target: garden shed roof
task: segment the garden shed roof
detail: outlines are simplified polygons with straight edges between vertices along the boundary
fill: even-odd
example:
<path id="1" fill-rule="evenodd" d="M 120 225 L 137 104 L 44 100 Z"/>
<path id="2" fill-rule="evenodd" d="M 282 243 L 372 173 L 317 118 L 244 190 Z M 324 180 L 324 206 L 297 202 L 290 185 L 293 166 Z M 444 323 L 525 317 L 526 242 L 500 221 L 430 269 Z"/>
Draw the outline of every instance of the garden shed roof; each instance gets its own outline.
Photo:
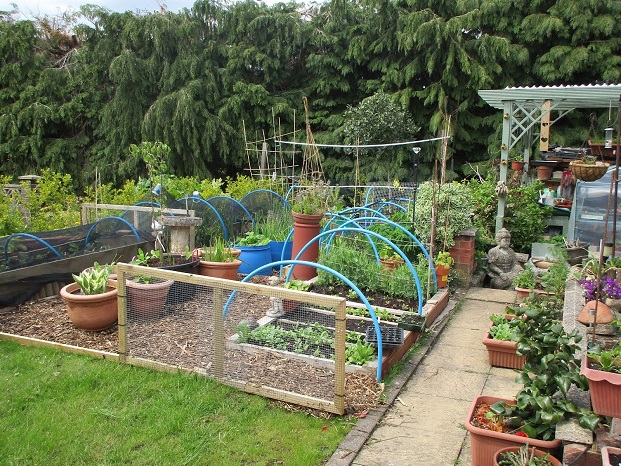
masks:
<path id="1" fill-rule="evenodd" d="M 578 108 L 608 108 L 616 105 L 621 95 L 621 84 L 594 84 L 592 85 L 570 85 L 548 86 L 518 87 L 511 87 L 495 90 L 480 90 L 479 95 L 491 106 L 498 109 L 504 109 L 504 102 L 511 101 L 525 103 L 531 101 L 535 103 L 547 101 L 553 101 L 556 110 L 566 110 Z"/>

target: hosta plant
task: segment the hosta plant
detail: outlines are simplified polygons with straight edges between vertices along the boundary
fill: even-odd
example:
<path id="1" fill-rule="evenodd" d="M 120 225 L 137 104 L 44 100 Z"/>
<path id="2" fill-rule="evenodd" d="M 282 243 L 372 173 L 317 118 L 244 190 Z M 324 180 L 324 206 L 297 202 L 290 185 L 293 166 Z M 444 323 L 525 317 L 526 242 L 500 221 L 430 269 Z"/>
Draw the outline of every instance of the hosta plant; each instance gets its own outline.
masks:
<path id="1" fill-rule="evenodd" d="M 94 295 L 104 293 L 108 291 L 108 282 L 112 269 L 112 265 L 100 265 L 96 261 L 92 267 L 83 271 L 78 275 L 72 274 L 74 280 L 79 286 L 84 295 Z"/>

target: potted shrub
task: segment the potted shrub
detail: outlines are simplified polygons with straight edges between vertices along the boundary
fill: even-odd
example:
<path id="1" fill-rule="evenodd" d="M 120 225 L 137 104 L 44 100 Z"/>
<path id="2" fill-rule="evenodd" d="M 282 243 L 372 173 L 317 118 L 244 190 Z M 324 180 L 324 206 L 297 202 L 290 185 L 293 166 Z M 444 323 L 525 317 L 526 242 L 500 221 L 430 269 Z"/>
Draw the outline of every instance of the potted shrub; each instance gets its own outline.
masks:
<path id="1" fill-rule="evenodd" d="M 517 374 L 516 381 L 523 385 L 516 395 L 515 401 L 487 396 L 476 397 L 467 416 L 465 426 L 471 435 L 471 447 L 473 463 L 482 466 L 492 466 L 494 453 L 504 447 L 527 444 L 551 452 L 560 447 L 562 441 L 554 439 L 556 424 L 565 418 L 576 417 L 581 426 L 593 430 L 599 425 L 599 417 L 590 411 L 578 407 L 567 398 L 569 388 L 573 385 L 581 389 L 587 389 L 587 380 L 579 371 L 579 362 L 575 357 L 581 337 L 576 329 L 569 333 L 564 330 L 562 323 L 558 321 L 559 307 L 548 301 L 532 300 L 527 306 L 516 308 L 516 317 L 523 321 L 517 345 L 518 353 L 526 358 L 522 371 Z"/>
<path id="2" fill-rule="evenodd" d="M 166 303 L 170 289 L 175 281 L 167 280 L 146 275 L 137 275 L 128 278 L 126 282 L 128 301 L 128 308 L 135 316 L 143 318 L 156 316 L 160 314 Z M 140 248 L 137 254 L 131 262 L 131 264 L 148 267 L 163 263 L 156 252 L 145 252 Z"/>
<path id="3" fill-rule="evenodd" d="M 238 280 L 238 270 L 242 262 L 237 258 L 242 251 L 229 248 L 221 237 L 215 237 L 210 247 L 206 248 L 201 248 L 197 250 L 200 258 L 199 263 L 198 270 L 201 275 L 234 280 Z"/>
<path id="4" fill-rule="evenodd" d="M 514 319 L 514 315 L 491 314 L 490 318 L 492 325 L 483 340 L 483 344 L 487 347 L 489 362 L 491 366 L 522 370 L 525 357 L 517 354 L 517 341 L 519 338 L 520 327 L 524 324 L 521 319 Z"/>
<path id="5" fill-rule="evenodd" d="M 269 244 L 269 239 L 262 234 L 254 230 L 247 231 L 245 236 L 237 239 L 235 247 L 241 251 L 239 258 L 242 262 L 239 268 L 239 272 L 243 274 L 248 274 L 262 266 L 271 262 L 271 254 Z M 259 275 L 271 275 L 271 270 L 265 269 Z"/>
<path id="6" fill-rule="evenodd" d="M 621 417 L 621 343 L 609 350 L 603 350 L 598 346 L 591 348 L 582 361 L 581 372 L 588 380 L 589 390 L 593 411 L 598 414 L 617 418 Z"/>
<path id="7" fill-rule="evenodd" d="M 494 462 L 495 466 L 561 466 L 561 462 L 549 453 L 538 449 L 534 447 L 530 447 L 526 444 L 519 447 L 516 446 L 503 448 L 497 451 L 494 457 Z"/>
<path id="8" fill-rule="evenodd" d="M 118 315 L 118 305 L 117 298 L 118 294 L 115 281 L 109 278 L 113 266 L 107 265 L 101 266 L 97 263 L 92 267 L 83 271 L 78 275 L 73 274 L 74 282 L 63 287 L 60 291 L 60 295 L 65 303 L 70 320 L 78 328 L 89 331 L 99 331 L 109 328 L 116 322 Z"/>
<path id="9" fill-rule="evenodd" d="M 511 164 L 511 169 L 515 171 L 521 172 L 523 169 L 525 164 L 523 154 L 519 153 L 518 151 L 514 151 L 512 150 L 509 155 L 509 159 Z"/>
<path id="10" fill-rule="evenodd" d="M 449 252 L 439 252 L 434 261 L 438 288 L 444 288 L 448 286 L 448 278 L 450 271 L 451 267 L 455 260 L 451 257 Z"/>

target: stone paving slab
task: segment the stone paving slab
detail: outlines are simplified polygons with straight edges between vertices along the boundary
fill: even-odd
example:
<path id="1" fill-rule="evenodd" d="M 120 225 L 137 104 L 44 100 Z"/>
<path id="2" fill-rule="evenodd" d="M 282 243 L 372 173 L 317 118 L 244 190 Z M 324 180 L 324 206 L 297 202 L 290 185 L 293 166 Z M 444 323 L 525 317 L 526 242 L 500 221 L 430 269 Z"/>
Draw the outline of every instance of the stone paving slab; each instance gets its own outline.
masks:
<path id="1" fill-rule="evenodd" d="M 510 398 L 516 394 L 518 386 L 514 381 L 514 372 L 510 369 L 490 368 L 486 350 L 482 340 L 490 324 L 489 317 L 490 313 L 503 313 L 506 305 L 515 302 L 515 292 L 482 288 L 471 288 L 465 292 L 457 292 L 453 298 L 459 302 L 448 318 L 435 329 L 427 347 L 420 350 L 403 374 L 397 376 L 401 388 L 393 387 L 388 401 L 390 406 L 363 419 L 364 425 L 357 424 L 327 464 L 331 466 L 351 465 L 364 466 L 446 466 L 450 465 L 471 466 L 468 434 L 463 424 L 473 399 L 482 392 Z"/>

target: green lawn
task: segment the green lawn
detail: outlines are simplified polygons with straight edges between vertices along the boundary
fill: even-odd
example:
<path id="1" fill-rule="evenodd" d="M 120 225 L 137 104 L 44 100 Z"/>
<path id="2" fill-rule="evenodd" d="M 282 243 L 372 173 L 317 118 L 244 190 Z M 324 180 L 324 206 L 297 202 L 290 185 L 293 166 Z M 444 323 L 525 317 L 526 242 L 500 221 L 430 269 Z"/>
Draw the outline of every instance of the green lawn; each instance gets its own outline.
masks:
<path id="1" fill-rule="evenodd" d="M 163 373 L 55 350 L 20 346 L 13 342 L 0 340 L 0 464 L 39 465 L 115 465 L 320 465 L 327 460 L 352 426 L 346 418 L 327 420 L 297 412 L 291 413 L 274 406 L 269 400 L 243 393 L 198 376 L 178 373 Z"/>

